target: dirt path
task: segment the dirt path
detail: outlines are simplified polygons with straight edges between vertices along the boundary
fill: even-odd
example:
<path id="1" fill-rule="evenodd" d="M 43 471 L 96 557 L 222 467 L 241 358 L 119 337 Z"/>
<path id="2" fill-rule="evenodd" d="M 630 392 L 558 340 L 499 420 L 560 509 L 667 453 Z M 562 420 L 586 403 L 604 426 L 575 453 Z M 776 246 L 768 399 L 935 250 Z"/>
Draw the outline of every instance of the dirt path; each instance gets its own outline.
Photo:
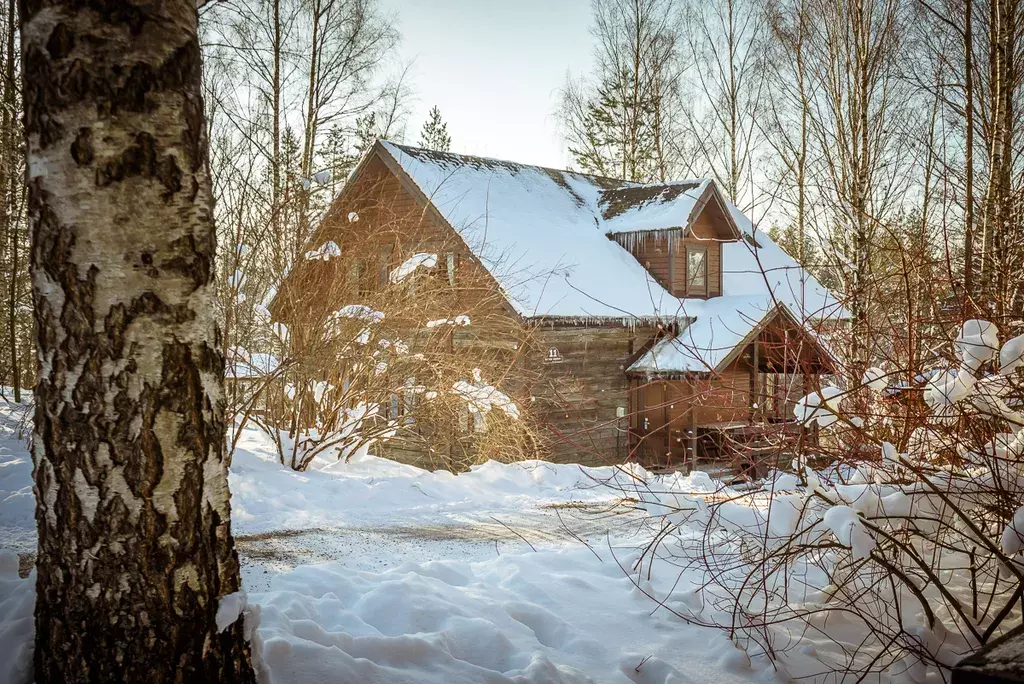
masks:
<path id="1" fill-rule="evenodd" d="M 604 505 L 551 505 L 524 511 L 495 511 L 470 514 L 432 516 L 428 519 L 395 519 L 387 525 L 356 524 L 329 528 L 278 531 L 238 536 L 236 540 L 242 566 L 243 581 L 248 591 L 266 591 L 273 575 L 308 563 L 339 562 L 356 571 L 379 571 L 403 562 L 423 562 L 442 559 L 483 560 L 505 553 L 520 553 L 553 546 L 586 545 L 601 553 L 607 534 L 627 535 L 634 531 L 642 518 L 628 502 L 620 502 Z"/>

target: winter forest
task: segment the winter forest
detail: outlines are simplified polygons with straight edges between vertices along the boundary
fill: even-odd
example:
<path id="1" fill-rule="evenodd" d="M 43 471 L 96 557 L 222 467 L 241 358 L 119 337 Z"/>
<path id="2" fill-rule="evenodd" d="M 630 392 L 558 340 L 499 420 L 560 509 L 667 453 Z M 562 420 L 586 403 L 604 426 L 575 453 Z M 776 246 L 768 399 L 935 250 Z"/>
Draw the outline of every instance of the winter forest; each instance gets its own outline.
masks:
<path id="1" fill-rule="evenodd" d="M 996 683 L 1024 678 L 1024 0 L 566 0 L 551 7 L 586 24 L 583 43 L 535 2 L 372 0 L 5 0 L 0 22 L 0 684 L 84 682 L 375 682 L 381 684 Z M 514 89 L 535 78 L 538 58 L 559 85 L 511 107 L 523 130 L 498 130 L 499 110 L 471 76 Z M 402 45 L 443 44 L 456 61 L 423 69 Z M 549 122 L 557 135 L 494 158 Z M 483 37 L 455 31 L 472 14 Z M 522 55 L 501 52 L 526 35 Z M 461 96 L 435 103 L 423 93 Z"/>

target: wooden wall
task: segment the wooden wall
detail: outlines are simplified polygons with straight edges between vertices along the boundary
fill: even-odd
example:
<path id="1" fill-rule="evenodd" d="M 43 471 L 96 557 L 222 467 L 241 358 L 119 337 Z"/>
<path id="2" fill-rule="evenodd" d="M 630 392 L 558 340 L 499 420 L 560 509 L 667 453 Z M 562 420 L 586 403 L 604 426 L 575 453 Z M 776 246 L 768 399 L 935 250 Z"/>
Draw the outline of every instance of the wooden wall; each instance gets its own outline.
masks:
<path id="1" fill-rule="evenodd" d="M 723 265 L 722 260 L 722 243 L 732 239 L 722 224 L 724 220 L 716 205 L 709 205 L 694 221 L 689 232 L 684 237 L 681 229 L 661 231 L 649 231 L 615 235 L 614 239 L 634 256 L 660 284 L 676 296 L 683 297 L 706 298 L 720 296 L 722 292 Z M 707 289 L 687 291 L 690 279 L 687 270 L 687 247 L 697 247 L 707 250 Z"/>
<path id="2" fill-rule="evenodd" d="M 552 460 L 559 462 L 577 462 L 589 465 L 605 465 L 623 462 L 628 452 L 629 385 L 625 370 L 646 343 L 658 332 L 657 328 L 581 325 L 541 325 L 533 331 L 531 363 L 538 376 L 531 393 L 535 397 L 534 408 L 545 429 L 545 445 Z M 548 351 L 557 350 L 561 360 L 548 361 Z"/>

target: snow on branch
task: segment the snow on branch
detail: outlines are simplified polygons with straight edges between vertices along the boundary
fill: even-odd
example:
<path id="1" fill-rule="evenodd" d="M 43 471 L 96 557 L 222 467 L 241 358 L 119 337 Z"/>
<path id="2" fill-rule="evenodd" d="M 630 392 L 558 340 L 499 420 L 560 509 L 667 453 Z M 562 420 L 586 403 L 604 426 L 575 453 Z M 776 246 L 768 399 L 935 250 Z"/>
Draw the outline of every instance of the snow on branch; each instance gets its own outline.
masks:
<path id="1" fill-rule="evenodd" d="M 511 418 L 518 420 L 520 416 L 519 410 L 515 403 L 505 394 L 483 380 L 480 369 L 474 369 L 472 382 L 461 380 L 453 384 L 452 392 L 467 401 L 469 412 L 485 414 L 496 408 L 502 411 Z"/>
<path id="2" fill-rule="evenodd" d="M 431 253 L 417 253 L 405 260 L 402 264 L 391 271 L 389 277 L 389 281 L 393 284 L 397 284 L 403 282 L 413 274 L 418 268 L 435 268 L 437 263 L 437 254 Z"/>
<path id="3" fill-rule="evenodd" d="M 319 248 L 305 252 L 304 258 L 308 261 L 312 261 L 319 260 L 328 261 L 332 258 L 340 257 L 342 254 L 340 247 L 333 241 L 328 241 Z"/>

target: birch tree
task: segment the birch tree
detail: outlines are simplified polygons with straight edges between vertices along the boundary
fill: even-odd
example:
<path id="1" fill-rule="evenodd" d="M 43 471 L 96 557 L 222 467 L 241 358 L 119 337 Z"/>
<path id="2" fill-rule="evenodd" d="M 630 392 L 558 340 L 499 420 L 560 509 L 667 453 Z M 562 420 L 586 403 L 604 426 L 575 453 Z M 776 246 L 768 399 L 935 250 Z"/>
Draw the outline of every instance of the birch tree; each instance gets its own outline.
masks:
<path id="1" fill-rule="evenodd" d="M 33 243 L 31 265 L 39 347 L 33 451 L 38 533 L 35 681 L 253 682 L 243 620 L 235 614 L 226 626 L 217 614 L 221 598 L 240 589 L 238 561 L 231 534 L 223 417 L 223 363 L 213 295 L 215 237 L 201 81 L 196 4 L 190 0 L 122 0 L 98 10 L 75 2 L 23 3 L 23 81 L 35 86 L 26 92 L 25 133 L 29 157 L 28 196 Z"/>
<path id="2" fill-rule="evenodd" d="M 801 265 L 807 267 L 817 233 L 814 229 L 812 195 L 813 154 L 810 131 L 811 101 L 814 87 L 808 69 L 808 48 L 814 19 L 811 13 L 810 0 L 787 0 L 774 6 L 768 16 L 772 39 L 768 63 L 773 97 L 767 98 L 765 109 L 767 121 L 760 125 L 769 132 L 765 137 L 779 162 L 778 182 L 781 201 L 791 209 L 792 221 L 784 232 L 789 237 L 790 253 Z"/>
<path id="3" fill-rule="evenodd" d="M 873 244 L 880 238 L 880 228 L 900 211 L 908 189 L 907 160 L 909 156 L 907 105 L 910 95 L 904 81 L 900 79 L 907 17 L 903 0 L 817 0 L 815 12 L 819 19 L 812 41 L 812 71 L 818 86 L 812 105 L 811 131 L 823 163 L 824 202 L 832 225 L 827 240 L 833 267 L 845 292 L 854 327 L 852 354 L 862 366 L 866 359 L 865 338 L 868 316 Z"/>
<path id="4" fill-rule="evenodd" d="M 25 190 L 22 181 L 24 170 L 24 155 L 20 140 L 20 86 L 15 45 L 17 38 L 18 19 L 15 0 L 8 0 L 0 10 L 3 28 L 2 41 L 0 45 L 0 165 L 0 284 L 2 288 L 3 313 L 0 328 L 3 332 L 2 340 L 3 352 L 0 356 L 0 385 L 9 384 L 14 402 L 21 402 L 22 378 L 26 363 L 25 356 L 31 354 L 30 325 L 28 313 L 28 270 L 26 266 L 27 238 L 24 223 Z M 0 387 L 0 396 L 6 392 Z"/>
<path id="5" fill-rule="evenodd" d="M 703 173 L 712 172 L 731 201 L 740 203 L 741 194 L 752 198 L 755 167 L 763 147 L 764 137 L 758 123 L 759 108 L 763 101 L 766 78 L 767 23 L 765 14 L 758 4 L 735 0 L 718 0 L 714 2 L 695 3 L 687 9 L 684 35 L 693 60 L 691 87 L 699 96 L 698 104 L 689 107 L 686 120 L 690 138 L 694 141 Z"/>

